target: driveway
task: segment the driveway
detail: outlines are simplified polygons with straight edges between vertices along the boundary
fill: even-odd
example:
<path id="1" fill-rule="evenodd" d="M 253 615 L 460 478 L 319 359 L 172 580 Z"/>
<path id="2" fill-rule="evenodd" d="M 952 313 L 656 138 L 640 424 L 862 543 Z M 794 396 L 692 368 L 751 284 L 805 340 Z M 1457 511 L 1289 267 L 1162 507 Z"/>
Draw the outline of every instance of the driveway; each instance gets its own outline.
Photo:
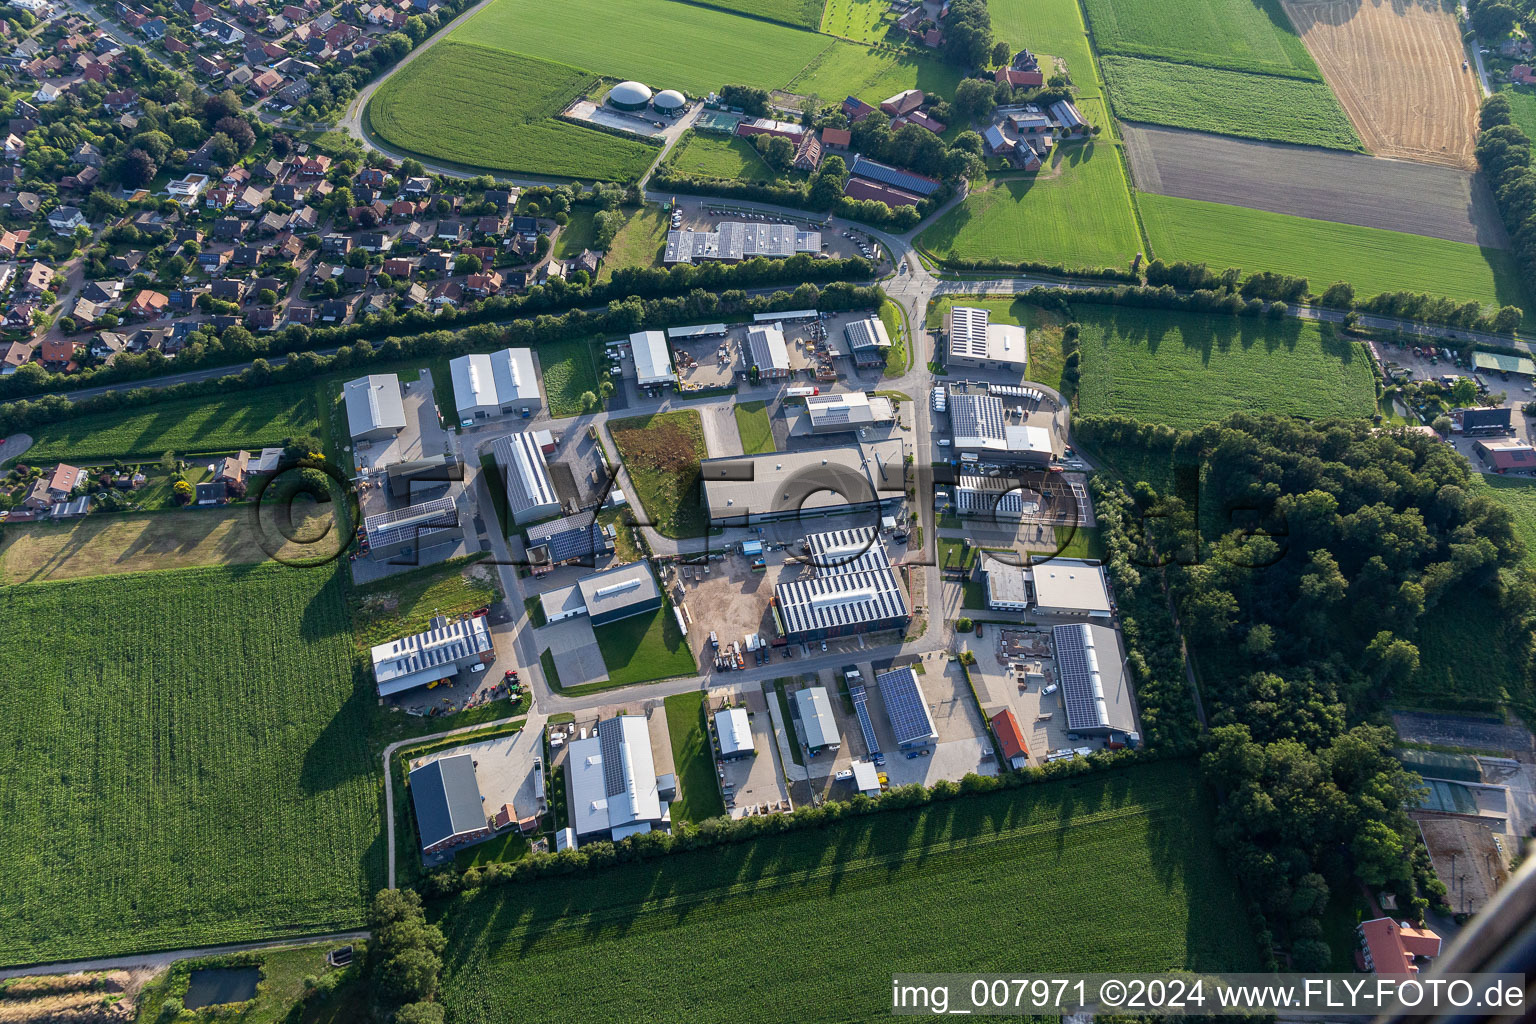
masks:
<path id="1" fill-rule="evenodd" d="M 571 681 L 572 685 L 608 680 L 606 669 L 590 620 L 582 615 L 545 626 L 536 631 L 536 646 L 541 651 L 546 648 L 550 651 L 560 678 Z"/>

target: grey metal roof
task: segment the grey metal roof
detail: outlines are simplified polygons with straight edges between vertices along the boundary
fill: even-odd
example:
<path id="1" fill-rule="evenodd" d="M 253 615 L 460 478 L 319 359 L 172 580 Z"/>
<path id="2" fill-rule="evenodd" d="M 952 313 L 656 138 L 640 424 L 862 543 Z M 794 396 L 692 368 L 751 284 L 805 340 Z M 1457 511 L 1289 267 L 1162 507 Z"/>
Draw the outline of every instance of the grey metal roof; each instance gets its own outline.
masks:
<path id="1" fill-rule="evenodd" d="M 373 668 L 380 696 L 388 696 L 455 673 L 460 662 L 467 662 L 492 651 L 494 647 L 486 616 L 445 621 L 438 619 L 428 630 L 375 646 L 370 650 Z"/>
<path id="2" fill-rule="evenodd" d="M 924 695 L 913 669 L 903 667 L 879 674 L 876 678 L 898 745 L 937 740 L 937 732 Z"/>
<path id="3" fill-rule="evenodd" d="M 958 445 L 964 446 L 964 442 L 973 438 L 987 441 L 1002 442 L 1005 438 L 1005 425 L 1004 408 L 1001 399 L 986 395 L 967 393 L 956 393 L 952 391 L 949 397 L 952 432 Z"/>
<path id="4" fill-rule="evenodd" d="M 880 543 L 861 536 L 874 530 L 837 531 L 807 537 L 816 569 L 814 577 L 779 584 L 775 590 L 786 630 L 792 634 L 821 629 L 854 626 L 908 616 L 908 605 L 898 580 Z"/>
<path id="5" fill-rule="evenodd" d="M 817 686 L 804 688 L 796 692 L 795 697 L 800 717 L 802 736 L 806 745 L 812 749 L 840 743 L 840 740 L 826 688 Z"/>
<path id="6" fill-rule="evenodd" d="M 370 516 L 364 520 L 364 530 L 371 547 L 379 547 L 415 539 L 421 546 L 432 534 L 456 528 L 459 522 L 457 502 L 451 497 L 442 497 L 415 505 Z"/>
<path id="7" fill-rule="evenodd" d="M 870 317 L 865 319 L 851 322 L 845 325 L 844 332 L 851 349 L 855 351 L 872 348 L 890 348 L 891 341 L 882 321 L 877 317 Z"/>
<path id="8" fill-rule="evenodd" d="M 406 422 L 399 380 L 396 374 L 374 374 L 347 382 L 344 386 L 344 396 L 350 436 L 354 437 L 378 429 L 399 430 L 405 428 Z"/>
<path id="9" fill-rule="evenodd" d="M 1053 627 L 1053 639 L 1063 699 L 1066 709 L 1068 730 L 1076 732 L 1106 729 L 1110 727 L 1103 675 L 1093 627 L 1085 623 L 1073 623 Z M 1110 653 L 1105 660 L 1116 664 L 1115 653 Z"/>
<path id="10" fill-rule="evenodd" d="M 498 465 L 504 475 L 509 510 L 514 517 L 535 508 L 560 505 L 550 477 L 544 454 L 531 433 L 523 432 L 505 436 L 493 442 L 492 451 Z"/>
<path id="11" fill-rule="evenodd" d="M 665 821 L 646 718 L 639 715 L 626 715 L 602 720 L 596 727 L 596 735 L 568 745 L 567 771 L 571 789 L 571 820 L 579 837 L 610 830 L 642 831 L 631 827 L 642 823 L 659 824 Z"/>
<path id="12" fill-rule="evenodd" d="M 609 569 L 583 578 L 577 583 L 590 616 L 597 618 L 619 610 L 659 598 L 660 590 L 647 562 L 640 562 Z"/>
<path id="13" fill-rule="evenodd" d="M 800 230 L 791 224 L 783 224 L 729 221 L 721 223 L 715 231 L 672 230 L 668 232 L 664 263 L 689 262 L 700 259 L 741 260 L 757 256 L 783 258 L 803 252 L 815 253 L 821 250 L 821 232 Z"/>
<path id="14" fill-rule="evenodd" d="M 788 371 L 790 366 L 786 342 L 782 331 L 775 323 L 766 325 L 755 325 L 748 328 L 748 338 L 751 364 L 755 365 L 761 370 L 771 370 Z"/>
<path id="15" fill-rule="evenodd" d="M 486 828 L 487 820 L 475 773 L 472 755 L 466 752 L 443 757 L 410 771 L 410 784 L 421 843 L 423 849 L 445 840 Z"/>

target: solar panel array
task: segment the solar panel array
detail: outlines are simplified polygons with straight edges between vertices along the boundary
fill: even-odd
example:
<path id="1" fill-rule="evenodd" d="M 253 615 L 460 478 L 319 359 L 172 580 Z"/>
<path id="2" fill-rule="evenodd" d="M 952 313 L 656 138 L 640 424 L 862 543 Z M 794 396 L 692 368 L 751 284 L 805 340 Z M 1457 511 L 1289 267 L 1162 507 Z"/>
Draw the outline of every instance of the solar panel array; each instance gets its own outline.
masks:
<path id="1" fill-rule="evenodd" d="M 850 170 L 852 176 L 865 178 L 886 184 L 926 197 L 938 190 L 940 183 L 934 179 L 893 167 L 856 155 Z"/>
<path id="2" fill-rule="evenodd" d="M 621 723 L 615 718 L 608 722 L 600 723 L 598 729 L 605 794 L 611 797 L 626 791 L 621 747 L 622 741 Z"/>
<path id="3" fill-rule="evenodd" d="M 457 505 L 452 497 L 443 497 L 406 508 L 393 510 L 368 517 L 364 523 L 364 530 L 371 547 L 378 548 L 406 541 L 420 542 L 428 536 L 439 531 L 456 528 L 459 522 Z"/>
<path id="4" fill-rule="evenodd" d="M 1053 635 L 1059 677 L 1066 709 L 1068 731 L 1083 732 L 1109 729 L 1107 708 L 1103 693 L 1101 676 L 1091 627 L 1083 622 L 1054 626 Z"/>
<path id="5" fill-rule="evenodd" d="M 595 511 L 587 510 L 561 519 L 531 527 L 527 531 L 528 546 L 547 545 L 549 561 L 556 563 L 579 559 L 590 561 L 600 552 L 607 550 L 607 542 L 600 525 L 596 523 Z"/>
<path id="6" fill-rule="evenodd" d="M 908 614 L 907 602 L 874 527 L 826 532 L 808 536 L 806 541 L 816 573 L 813 577 L 777 585 L 777 599 L 787 633 L 792 636 L 810 631 L 863 626 L 884 621 L 904 619 Z"/>
<path id="7" fill-rule="evenodd" d="M 950 394 L 950 409 L 952 432 L 956 438 L 980 438 L 1002 441 L 1005 436 L 1005 424 L 1003 404 L 1000 399 L 991 396 L 971 394 Z"/>
<path id="8" fill-rule="evenodd" d="M 876 676 L 897 743 L 903 745 L 936 740 L 936 730 L 923 693 L 914 672 L 909 668 L 899 668 Z"/>
<path id="9" fill-rule="evenodd" d="M 849 685 L 849 693 L 863 736 L 869 757 L 873 758 L 881 754 L 878 741 L 868 709 L 866 688 L 861 684 Z"/>

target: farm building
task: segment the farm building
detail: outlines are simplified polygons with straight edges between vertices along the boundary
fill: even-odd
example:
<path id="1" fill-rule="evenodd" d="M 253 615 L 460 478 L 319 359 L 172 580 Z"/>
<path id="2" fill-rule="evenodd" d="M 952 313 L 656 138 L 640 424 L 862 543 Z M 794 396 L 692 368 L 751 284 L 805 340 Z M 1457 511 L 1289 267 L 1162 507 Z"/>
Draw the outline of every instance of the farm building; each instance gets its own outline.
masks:
<path id="1" fill-rule="evenodd" d="M 1511 421 L 1512 410 L 1508 407 L 1496 407 L 1494 408 L 1468 408 L 1461 410 L 1461 431 L 1466 435 L 1485 434 L 1507 434 L 1512 432 Z"/>
<path id="2" fill-rule="evenodd" d="M 871 396 L 863 392 L 848 392 L 835 394 L 807 396 L 805 400 L 811 432 L 815 434 L 827 434 L 852 432 L 868 426 L 895 422 L 895 414 L 890 399 L 882 396 Z"/>
<path id="3" fill-rule="evenodd" d="M 395 436 L 407 425 L 399 380 L 396 374 L 373 374 L 347 382 L 343 387 L 344 401 L 348 420 L 349 434 L 354 442 L 379 440 Z"/>
<path id="4" fill-rule="evenodd" d="M 938 190 L 941 184 L 938 180 L 871 160 L 861 155 L 856 155 L 849 170 L 851 176 L 870 180 L 897 188 L 926 198 Z"/>
<path id="5" fill-rule="evenodd" d="M 720 710 L 714 714 L 713 720 L 721 760 L 732 760 L 756 755 L 748 712 L 742 706 Z"/>
<path id="6" fill-rule="evenodd" d="M 675 90 L 668 89 L 656 94 L 652 101 L 652 107 L 659 113 L 665 116 L 674 117 L 681 113 L 687 107 L 687 101 L 683 94 Z"/>
<path id="7" fill-rule="evenodd" d="M 491 353 L 460 356 L 449 361 L 456 406 L 461 424 L 468 425 L 475 420 L 521 412 L 536 413 L 541 407 L 540 388 L 532 350 L 527 348 L 508 348 Z"/>
<path id="8" fill-rule="evenodd" d="M 1527 376 L 1536 376 L 1536 363 L 1530 357 L 1478 351 L 1473 354 L 1473 367 L 1480 371 Z"/>
<path id="9" fill-rule="evenodd" d="M 607 103 L 617 109 L 625 111 L 637 111 L 645 109 L 652 101 L 652 92 L 650 88 L 641 83 L 633 81 L 624 81 L 614 86 L 607 96 Z"/>
<path id="10" fill-rule="evenodd" d="M 572 564 L 593 565 L 597 556 L 612 551 L 612 546 L 592 509 L 559 519 L 531 526 L 526 531 L 526 550 L 531 570 L 536 574 L 547 572 L 559 565 Z"/>
<path id="11" fill-rule="evenodd" d="M 916 675 L 909 666 L 877 674 L 874 681 L 880 691 L 898 748 L 908 750 L 935 744 L 938 739 L 938 734 L 924 693 Z"/>
<path id="12" fill-rule="evenodd" d="M 851 130 L 844 128 L 823 128 L 821 134 L 821 142 L 825 150 L 842 152 L 847 150 L 851 143 Z"/>
<path id="13" fill-rule="evenodd" d="M 451 497 L 440 497 L 422 503 L 369 516 L 364 521 L 364 536 L 368 544 L 370 556 L 376 560 L 386 560 L 402 554 L 419 554 L 423 548 L 458 540 L 463 534 L 457 502 Z"/>
<path id="14" fill-rule="evenodd" d="M 1037 57 L 1025 48 L 1016 54 L 1007 67 L 998 69 L 995 73 L 995 81 L 1000 83 L 1005 82 L 1013 87 L 1038 88 L 1044 84 L 1044 78 Z"/>
<path id="15" fill-rule="evenodd" d="M 623 715 L 599 721 L 593 736 L 570 743 L 567 756 L 567 781 L 570 822 L 578 845 L 601 840 L 617 841 L 657 829 L 669 832 L 671 820 L 669 802 L 676 798 L 676 780 L 671 776 L 657 777 L 647 720 L 641 715 Z"/>
<path id="16" fill-rule="evenodd" d="M 804 642 L 890 629 L 904 629 L 910 618 L 909 607 L 899 581 L 874 528 L 868 527 L 807 536 L 815 569 L 814 576 L 776 585 L 773 610 L 780 630 L 791 642 Z"/>
<path id="17" fill-rule="evenodd" d="M 748 328 L 748 364 L 757 368 L 760 379 L 766 380 L 788 378 L 791 372 L 787 345 L 781 328 L 776 324 L 756 324 Z"/>
<path id="18" fill-rule="evenodd" d="M 739 261 L 755 257 L 786 258 L 802 253 L 819 253 L 822 247 L 821 232 L 801 230 L 791 224 L 759 223 L 729 221 L 720 223 L 714 231 L 673 230 L 668 232 L 664 258 L 666 264 L 688 263 L 703 260 Z"/>
<path id="19" fill-rule="evenodd" d="M 907 89 L 892 96 L 883 101 L 880 106 L 881 111 L 893 117 L 899 117 L 907 115 L 919 109 L 925 101 L 925 95 L 921 89 Z"/>
<path id="20" fill-rule="evenodd" d="M 958 394 L 952 391 L 948 399 L 954 447 L 963 455 L 974 455 L 984 461 L 1007 461 L 1039 466 L 1047 465 L 1055 455 L 1049 431 L 1045 428 L 1023 424 L 1007 424 L 1002 400 L 998 397 L 967 392 Z"/>
<path id="21" fill-rule="evenodd" d="M 840 747 L 840 740 L 826 687 L 803 687 L 795 693 L 795 703 L 799 718 L 799 738 L 809 754 L 814 756 L 826 750 L 837 751 Z"/>
<path id="22" fill-rule="evenodd" d="M 1420 970 L 1416 960 L 1439 956 L 1442 941 L 1434 932 L 1389 918 L 1384 917 L 1362 922 L 1357 927 L 1357 935 L 1360 941 L 1360 950 L 1357 958 L 1365 969 L 1379 975 L 1398 977 L 1417 975 Z"/>
<path id="23" fill-rule="evenodd" d="M 823 147 L 820 138 L 813 132 L 805 132 L 797 143 L 792 165 L 797 170 L 811 172 L 816 170 L 820 167 L 823 157 Z"/>
<path id="24" fill-rule="evenodd" d="M 1050 105 L 1050 113 L 1065 135 L 1081 135 L 1086 133 L 1090 127 L 1088 123 L 1082 116 L 1074 104 L 1069 100 L 1062 100 Z"/>
<path id="25" fill-rule="evenodd" d="M 1508 439 L 1480 439 L 1474 442 L 1474 449 L 1485 464 L 1499 473 L 1505 472 L 1536 469 L 1536 451 L 1529 443 L 1512 438 Z"/>
<path id="26" fill-rule="evenodd" d="M 1131 733 L 1134 729 L 1135 715 L 1116 633 L 1105 627 L 1083 623 L 1072 623 L 1053 627 L 1052 636 L 1068 732 L 1091 736 L 1104 736 L 1113 731 Z"/>
<path id="27" fill-rule="evenodd" d="M 594 627 L 654 610 L 662 606 L 662 594 L 648 563 L 638 562 L 605 570 L 580 579 L 576 585 L 580 593 L 584 607 Z"/>
<path id="28" fill-rule="evenodd" d="M 1037 612 L 1044 615 L 1067 615 L 1106 619 L 1112 614 L 1105 572 L 1101 566 L 1076 559 L 1052 559 L 1033 566 L 1030 570 Z"/>
<path id="29" fill-rule="evenodd" d="M 945 313 L 943 327 L 948 343 L 947 365 L 1013 371 L 1022 374 L 1027 370 L 1027 335 L 1025 327 L 991 323 L 989 310 L 974 307 L 954 306 Z"/>
<path id="30" fill-rule="evenodd" d="M 877 317 L 872 317 L 851 321 L 844 326 L 844 334 L 856 365 L 862 367 L 883 365 L 891 346 L 891 340 L 883 322 Z"/>
<path id="31" fill-rule="evenodd" d="M 713 526 L 731 527 L 844 514 L 864 514 L 869 522 L 883 510 L 899 504 L 904 492 L 904 442 L 898 437 L 874 443 L 708 459 L 701 463 L 704 499 Z"/>
<path id="32" fill-rule="evenodd" d="M 531 432 L 522 432 L 501 437 L 492 443 L 492 452 L 498 467 L 503 475 L 508 514 L 519 525 L 549 517 L 559 512 L 561 505 L 553 486 L 544 454 Z"/>
<path id="33" fill-rule="evenodd" d="M 746 138 L 762 135 L 784 138 L 797 145 L 806 131 L 805 127 L 797 123 L 781 121 L 765 118 L 750 118 L 739 123 L 736 130 L 738 136 Z"/>
<path id="34" fill-rule="evenodd" d="M 474 665 L 489 665 L 495 658 L 494 646 L 487 618 L 483 615 L 450 620 L 440 616 L 434 618 L 428 630 L 375 646 L 370 651 L 379 696 L 391 696 L 438 680 L 454 678 L 464 668 Z"/>
<path id="35" fill-rule="evenodd" d="M 989 721 L 1000 746 L 1003 759 L 1012 769 L 1019 770 L 1027 767 L 1029 754 L 1026 742 L 1016 717 L 1011 709 L 1004 709 Z"/>
<path id="36" fill-rule="evenodd" d="M 492 834 L 476 776 L 472 754 L 466 752 L 442 757 L 410 770 L 409 783 L 423 855 L 431 855 Z"/>
<path id="37" fill-rule="evenodd" d="M 722 323 L 668 328 L 666 333 L 669 340 L 690 342 L 725 337 L 729 332 L 727 325 Z"/>
<path id="38" fill-rule="evenodd" d="M 1022 566 L 1009 564 L 990 557 L 984 557 L 982 565 L 986 603 L 988 610 L 1022 612 L 1029 608 L 1029 583 L 1028 570 Z"/>
<path id="39" fill-rule="evenodd" d="M 903 206 L 917 206 L 923 201 L 923 197 L 911 192 L 865 179 L 850 177 L 844 186 L 844 195 L 855 200 L 872 200 L 880 202 L 893 209 Z"/>
<path id="40" fill-rule="evenodd" d="M 842 103 L 841 110 L 850 123 L 856 123 L 878 112 L 875 107 L 856 97 L 850 95 Z"/>
<path id="41" fill-rule="evenodd" d="M 675 379 L 670 350 L 663 332 L 654 330 L 633 333 L 629 337 L 636 371 L 637 383 L 642 387 L 655 386 L 673 383 Z"/>

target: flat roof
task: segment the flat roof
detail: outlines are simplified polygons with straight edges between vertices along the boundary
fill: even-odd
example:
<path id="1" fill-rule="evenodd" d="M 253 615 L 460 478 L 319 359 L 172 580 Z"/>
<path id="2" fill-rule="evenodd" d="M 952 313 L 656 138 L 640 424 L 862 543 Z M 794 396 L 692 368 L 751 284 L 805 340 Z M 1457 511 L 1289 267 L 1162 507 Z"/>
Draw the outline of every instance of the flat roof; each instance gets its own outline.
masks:
<path id="1" fill-rule="evenodd" d="M 722 756 L 729 756 L 754 750 L 750 720 L 745 708 L 735 707 L 715 712 L 714 721 Z"/>
<path id="2" fill-rule="evenodd" d="M 904 441 L 898 437 L 879 441 L 822 448 L 707 459 L 700 464 L 704 499 L 713 519 L 801 509 L 813 513 L 849 504 L 861 505 L 900 497 L 905 486 Z"/>
<path id="3" fill-rule="evenodd" d="M 470 409 L 499 406 L 518 401 L 537 403 L 540 399 L 538 377 L 531 348 L 510 348 L 487 354 L 470 354 L 449 360 L 456 406 L 461 415 Z"/>
<path id="4" fill-rule="evenodd" d="M 350 436 L 355 438 L 365 433 L 380 429 L 401 430 L 406 426 L 406 420 L 399 380 L 397 374 L 373 374 L 346 382 L 343 387 Z"/>
<path id="5" fill-rule="evenodd" d="M 876 679 L 898 745 L 936 741 L 938 736 L 925 695 L 912 668 L 904 667 L 877 674 Z"/>
<path id="6" fill-rule="evenodd" d="M 1028 572 L 1021 566 L 1014 566 L 992 558 L 986 558 L 983 565 L 985 574 L 986 593 L 989 603 L 1002 603 L 1012 605 L 1026 605 L 1028 600 Z"/>
<path id="7" fill-rule="evenodd" d="M 641 331 L 629 335 L 638 383 L 643 386 L 675 380 L 670 353 L 665 334 L 661 331 Z"/>
<path id="8" fill-rule="evenodd" d="M 659 598 L 660 590 L 648 563 L 639 562 L 608 569 L 583 578 L 575 584 L 580 590 L 589 615 L 599 617 L 608 613 Z"/>
<path id="9" fill-rule="evenodd" d="M 1104 567 L 1073 559 L 1053 559 L 1036 565 L 1031 568 L 1037 604 L 1042 607 L 1089 613 L 1108 613 L 1111 609 Z"/>
<path id="10" fill-rule="evenodd" d="M 578 586 L 573 584 L 568 586 L 545 592 L 539 595 L 541 608 L 547 621 L 552 622 L 585 611 L 585 604 Z"/>
<path id="11" fill-rule="evenodd" d="M 871 396 L 863 392 L 846 392 L 833 394 L 806 396 L 805 401 L 812 428 L 823 430 L 840 427 L 850 430 L 876 423 L 885 423 L 894 421 L 894 411 L 889 399 L 882 396 Z"/>
<path id="12" fill-rule="evenodd" d="M 850 765 L 854 775 L 854 784 L 857 791 L 867 795 L 880 793 L 880 786 L 877 767 L 869 761 L 855 760 Z"/>
<path id="13" fill-rule="evenodd" d="M 458 673 L 458 662 L 471 660 L 495 650 L 486 616 L 475 616 L 447 621 L 438 620 L 427 630 L 374 646 L 371 650 L 371 661 L 380 696 L 388 696 Z"/>
<path id="14" fill-rule="evenodd" d="M 839 744 L 840 740 L 826 687 L 817 686 L 799 689 L 794 695 L 800 718 L 800 733 L 806 745 L 812 749 L 826 746 Z"/>
<path id="15" fill-rule="evenodd" d="M 821 251 L 821 232 L 802 230 L 791 224 L 726 221 L 709 231 L 675 229 L 668 232 L 664 255 L 664 263 L 686 263 L 698 260 L 741 260 L 755 257 L 786 258 L 803 252 L 816 253 Z"/>
<path id="16" fill-rule="evenodd" d="M 486 828 L 487 820 L 471 753 L 466 752 L 444 756 L 412 770 L 409 775 L 410 785 L 422 849 L 442 842 Z"/>

